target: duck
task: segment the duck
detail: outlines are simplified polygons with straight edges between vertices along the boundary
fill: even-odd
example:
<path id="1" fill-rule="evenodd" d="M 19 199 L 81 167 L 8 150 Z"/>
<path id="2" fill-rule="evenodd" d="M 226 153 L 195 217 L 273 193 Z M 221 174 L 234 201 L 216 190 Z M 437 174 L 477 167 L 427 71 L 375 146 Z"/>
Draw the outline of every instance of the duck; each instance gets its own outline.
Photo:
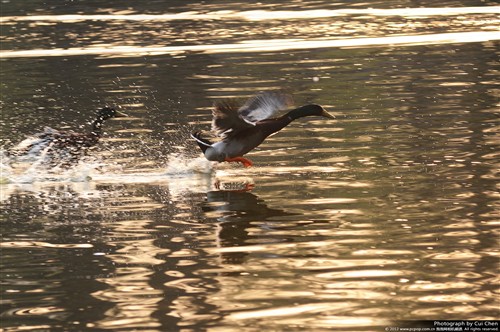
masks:
<path id="1" fill-rule="evenodd" d="M 198 131 L 191 134 L 207 160 L 217 162 L 239 162 L 245 167 L 251 167 L 254 163 L 243 156 L 257 147 L 268 137 L 278 132 L 295 120 L 303 117 L 316 116 L 332 119 L 336 117 L 327 111 L 319 104 L 309 104 L 293 109 L 293 100 L 290 94 L 279 91 L 266 91 L 255 95 L 246 101 L 241 107 L 236 99 L 227 99 L 214 102 L 212 110 L 212 123 L 211 128 L 213 133 L 221 139 L 213 144 L 209 139 L 202 137 L 202 133 Z M 284 114 L 278 117 L 272 117 L 279 111 L 289 110 Z"/>
<path id="2" fill-rule="evenodd" d="M 104 122 L 111 118 L 127 117 L 128 115 L 119 111 L 111 107 L 105 106 L 97 111 L 96 117 L 91 125 L 91 129 L 89 133 L 80 133 L 72 131 L 60 131 L 49 127 L 45 127 L 43 132 L 32 135 L 21 142 L 13 148 L 9 150 L 9 155 L 15 157 L 19 160 L 35 157 L 43 157 L 43 164 L 53 166 L 69 166 L 77 162 L 80 158 L 86 154 L 89 149 L 97 144 L 102 136 L 102 127 Z"/>

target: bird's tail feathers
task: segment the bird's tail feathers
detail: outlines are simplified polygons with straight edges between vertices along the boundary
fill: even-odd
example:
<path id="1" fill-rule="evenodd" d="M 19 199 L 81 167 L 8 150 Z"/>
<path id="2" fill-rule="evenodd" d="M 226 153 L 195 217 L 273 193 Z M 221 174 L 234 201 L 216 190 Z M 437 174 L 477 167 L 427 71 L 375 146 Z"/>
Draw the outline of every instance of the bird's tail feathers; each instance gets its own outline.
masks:
<path id="1" fill-rule="evenodd" d="M 202 151 L 204 153 L 208 148 L 212 146 L 212 143 L 208 140 L 206 139 L 201 137 L 201 132 L 198 131 L 191 134 L 191 137 L 195 140 Z"/>

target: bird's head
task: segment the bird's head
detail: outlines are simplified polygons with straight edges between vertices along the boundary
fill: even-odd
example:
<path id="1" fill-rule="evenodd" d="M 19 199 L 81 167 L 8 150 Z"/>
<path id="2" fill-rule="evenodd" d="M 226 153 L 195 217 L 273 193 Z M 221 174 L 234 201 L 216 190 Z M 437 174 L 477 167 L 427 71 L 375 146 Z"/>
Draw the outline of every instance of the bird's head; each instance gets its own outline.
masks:
<path id="1" fill-rule="evenodd" d="M 117 110 L 111 107 L 106 106 L 104 107 L 98 111 L 98 117 L 102 119 L 102 120 L 106 120 L 113 117 L 127 117 L 128 115 Z"/>
<path id="2" fill-rule="evenodd" d="M 335 119 L 335 116 L 326 111 L 321 105 L 315 104 L 309 104 L 300 107 L 288 113 L 289 116 L 294 120 L 302 117 L 309 116 L 320 116 L 332 119 Z"/>

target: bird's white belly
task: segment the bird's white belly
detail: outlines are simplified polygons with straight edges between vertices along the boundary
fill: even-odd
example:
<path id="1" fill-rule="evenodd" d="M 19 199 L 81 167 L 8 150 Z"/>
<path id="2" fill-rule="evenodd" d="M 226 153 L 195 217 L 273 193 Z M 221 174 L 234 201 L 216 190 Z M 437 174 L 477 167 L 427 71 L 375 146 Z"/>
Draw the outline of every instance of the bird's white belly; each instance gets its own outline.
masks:
<path id="1" fill-rule="evenodd" d="M 221 141 L 212 145 L 212 149 L 207 150 L 207 152 L 210 150 L 210 156 L 207 156 L 207 159 L 212 160 L 212 158 L 218 161 L 222 161 L 226 158 L 230 158 L 238 156 L 242 156 L 244 153 L 244 147 L 242 144 L 238 144 L 238 141 L 233 141 L 229 142 L 225 141 Z"/>

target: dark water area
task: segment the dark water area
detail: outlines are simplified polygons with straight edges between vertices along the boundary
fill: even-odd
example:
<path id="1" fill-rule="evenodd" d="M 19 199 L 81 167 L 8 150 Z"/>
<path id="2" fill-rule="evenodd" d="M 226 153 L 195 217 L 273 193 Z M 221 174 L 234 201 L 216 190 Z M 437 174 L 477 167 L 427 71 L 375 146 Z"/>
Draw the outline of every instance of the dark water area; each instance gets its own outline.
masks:
<path id="1" fill-rule="evenodd" d="M 446 319 L 499 319 L 499 203 L 500 135 L 498 75 L 500 6 L 494 1 L 414 1 L 388 1 L 354 2 L 303 1 L 247 3 L 166 1 L 133 2 L 115 1 L 25 1 L 1 2 L 1 109 L 0 132 L 2 161 L 0 166 L 1 292 L 0 328 L 5 331 L 328 331 L 382 331 L 393 320 Z M 337 119 L 305 118 L 294 122 L 246 156 L 254 162 L 254 167 L 206 161 L 189 134 L 210 127 L 212 102 L 222 98 L 247 98 L 259 91 L 283 89 L 293 94 L 296 105 L 319 103 Z M 46 170 L 40 160 L 17 162 L 7 152 L 23 139 L 48 127 L 85 132 L 97 109 L 106 105 L 118 107 L 130 116 L 106 121 L 102 141 L 77 165 L 69 169 Z"/>

